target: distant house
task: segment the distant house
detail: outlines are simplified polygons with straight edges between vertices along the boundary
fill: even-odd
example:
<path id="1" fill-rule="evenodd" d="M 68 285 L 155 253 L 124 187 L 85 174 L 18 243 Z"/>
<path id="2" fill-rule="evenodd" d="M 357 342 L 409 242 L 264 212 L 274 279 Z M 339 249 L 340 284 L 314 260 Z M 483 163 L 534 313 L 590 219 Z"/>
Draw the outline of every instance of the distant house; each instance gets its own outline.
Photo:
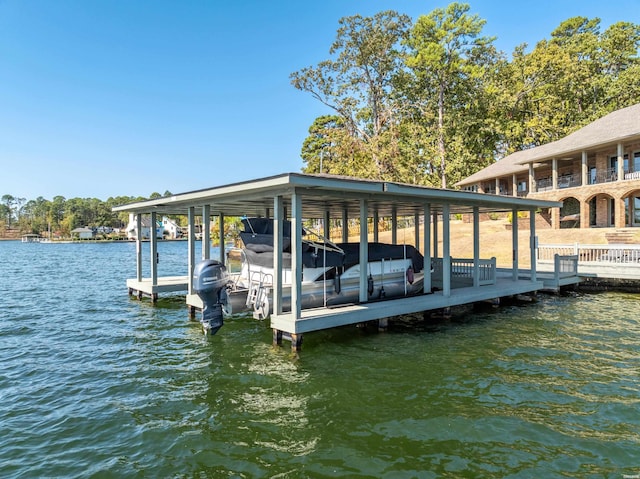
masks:
<path id="1" fill-rule="evenodd" d="M 563 208 L 552 208 L 547 215 L 552 228 L 571 227 L 589 228 L 596 227 L 640 227 L 640 104 L 614 111 L 559 140 L 533 148 L 515 152 L 455 184 L 462 189 L 498 195 L 519 196 L 543 200 L 563 201 Z"/>
<path id="2" fill-rule="evenodd" d="M 182 237 L 183 233 L 182 227 L 181 227 L 173 220 L 163 215 L 162 221 L 163 229 L 163 235 L 170 239 L 176 239 Z"/>
<path id="3" fill-rule="evenodd" d="M 94 230 L 90 228 L 86 227 L 80 227 L 71 231 L 71 236 L 80 239 L 93 239 L 94 237 Z"/>
<path id="4" fill-rule="evenodd" d="M 137 239 L 137 215 L 130 213 L 129 220 L 126 230 L 128 239 L 133 240 Z M 141 239 L 150 239 L 151 224 L 151 220 L 150 216 L 141 216 Z M 155 229 L 156 238 L 162 239 L 164 230 L 162 222 L 156 222 Z"/>

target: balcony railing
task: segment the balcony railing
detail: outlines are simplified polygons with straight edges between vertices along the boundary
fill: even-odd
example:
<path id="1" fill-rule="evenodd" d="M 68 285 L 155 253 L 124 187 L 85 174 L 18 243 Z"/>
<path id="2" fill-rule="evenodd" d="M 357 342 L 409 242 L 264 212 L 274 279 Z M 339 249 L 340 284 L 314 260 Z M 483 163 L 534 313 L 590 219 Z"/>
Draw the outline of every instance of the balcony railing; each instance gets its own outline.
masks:
<path id="1" fill-rule="evenodd" d="M 581 180 L 581 176 L 576 174 L 570 174 L 568 175 L 563 175 L 558 178 L 558 188 L 569 188 L 574 187 L 581 186 L 582 182 Z"/>
<path id="2" fill-rule="evenodd" d="M 589 184 L 597 184 L 609 182 L 617 181 L 618 177 L 616 168 L 610 168 L 596 172 L 595 176 L 591 176 L 589 179 Z"/>

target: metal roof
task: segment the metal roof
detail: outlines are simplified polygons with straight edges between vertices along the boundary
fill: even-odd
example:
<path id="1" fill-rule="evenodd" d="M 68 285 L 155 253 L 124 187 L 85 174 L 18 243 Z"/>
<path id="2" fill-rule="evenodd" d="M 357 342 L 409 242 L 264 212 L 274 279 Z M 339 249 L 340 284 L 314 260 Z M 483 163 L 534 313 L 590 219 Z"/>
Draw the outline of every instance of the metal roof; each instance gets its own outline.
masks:
<path id="1" fill-rule="evenodd" d="M 150 213 L 154 211 L 160 214 L 188 214 L 190 207 L 198 208 L 209 205 L 211 215 L 223 214 L 227 216 L 264 216 L 273 209 L 275 196 L 282 196 L 285 206 L 291 211 L 290 199 L 294 191 L 301 196 L 304 219 L 322 218 L 327 210 L 332 218 L 341 218 L 344 208 L 350 217 L 358 217 L 360 209 L 360 200 L 367 199 L 369 212 L 377 211 L 380 216 L 391 216 L 394 209 L 398 216 L 409 216 L 424 212 L 424 206 L 429 203 L 432 212 L 440 213 L 444 205 L 449 204 L 451 214 L 472 212 L 475 206 L 482 212 L 497 212 L 510 211 L 515 208 L 526 210 L 561 206 L 560 202 L 547 201 L 426 187 L 389 182 L 328 175 L 313 175 L 297 173 L 285 173 L 280 175 L 178 194 L 166 197 L 113 207 L 114 212 Z M 196 210 L 195 214 L 200 215 L 201 211 Z"/>

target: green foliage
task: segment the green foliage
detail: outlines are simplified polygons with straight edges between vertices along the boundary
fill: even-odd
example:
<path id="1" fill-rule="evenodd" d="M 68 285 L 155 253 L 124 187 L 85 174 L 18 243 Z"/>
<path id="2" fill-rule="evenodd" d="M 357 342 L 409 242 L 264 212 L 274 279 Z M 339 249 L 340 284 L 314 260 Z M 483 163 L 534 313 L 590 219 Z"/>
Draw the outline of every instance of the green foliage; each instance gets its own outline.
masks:
<path id="1" fill-rule="evenodd" d="M 608 113 L 640 101 L 640 26 L 627 22 L 617 22 L 601 33 L 599 18 L 572 17 L 563 22 L 529 52 L 526 44 L 519 45 L 508 59 L 492 45 L 494 39 L 481 35 L 486 21 L 471 13 L 468 4 L 453 3 L 446 7 L 421 16 L 412 24 L 406 16 L 392 11 L 382 12 L 371 17 L 354 16 L 341 19 L 336 40 L 329 52 L 334 58 L 291 74 L 292 84 L 327 105 L 335 115 L 319 117 L 311 127 L 302 149 L 305 172 L 319 172 L 321 155 L 324 173 L 358 176 L 433 186 L 453 184 L 512 152 L 554 141 Z"/>

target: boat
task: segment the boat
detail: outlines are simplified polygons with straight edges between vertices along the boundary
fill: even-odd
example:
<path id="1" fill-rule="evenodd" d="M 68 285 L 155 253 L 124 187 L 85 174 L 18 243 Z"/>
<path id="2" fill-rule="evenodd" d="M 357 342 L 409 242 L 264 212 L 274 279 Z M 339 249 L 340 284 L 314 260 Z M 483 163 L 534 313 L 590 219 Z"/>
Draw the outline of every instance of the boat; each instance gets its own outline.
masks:
<path id="1" fill-rule="evenodd" d="M 333 307 L 360 302 L 360 243 L 335 243 L 309 228 L 302 228 L 302 273 L 301 294 L 302 308 Z M 241 264 L 239 272 L 231 274 L 222 308 L 227 314 L 246 311 L 251 311 L 256 319 L 265 319 L 272 313 L 274 270 L 274 241 L 273 220 L 265 218 L 246 218 L 242 220 L 244 230 L 240 234 L 243 245 L 239 250 Z M 368 244 L 367 283 L 368 302 L 421 294 L 423 290 L 424 257 L 413 245 L 397 245 L 374 242 Z M 281 274 L 283 284 L 282 303 L 285 312 L 290 310 L 292 272 L 291 267 L 291 222 L 283 221 L 282 262 L 283 266 Z"/>

